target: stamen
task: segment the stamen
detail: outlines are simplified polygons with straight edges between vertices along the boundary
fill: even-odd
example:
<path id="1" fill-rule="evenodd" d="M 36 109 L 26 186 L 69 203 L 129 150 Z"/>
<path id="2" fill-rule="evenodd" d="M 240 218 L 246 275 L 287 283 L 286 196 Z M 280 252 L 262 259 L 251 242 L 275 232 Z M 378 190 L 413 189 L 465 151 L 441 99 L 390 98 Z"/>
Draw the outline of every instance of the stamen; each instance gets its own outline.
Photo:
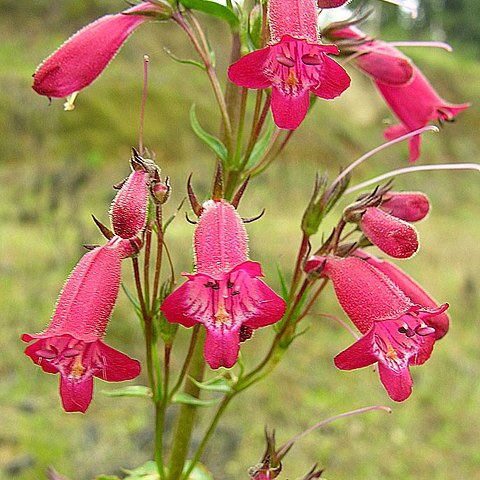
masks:
<path id="1" fill-rule="evenodd" d="M 74 103 L 77 96 L 79 92 L 77 91 L 68 96 L 65 103 L 64 104 L 64 111 L 70 111 L 74 110 L 75 106 Z"/>
<path id="2" fill-rule="evenodd" d="M 431 327 L 429 327 L 425 324 L 420 324 L 422 325 L 418 325 L 415 329 L 415 333 L 419 335 L 420 336 L 426 336 L 435 333 L 435 329 Z"/>
<path id="3" fill-rule="evenodd" d="M 42 349 L 35 352 L 36 355 L 45 359 L 52 359 L 56 357 L 58 355 L 52 350 Z"/>
<path id="4" fill-rule="evenodd" d="M 302 62 L 307 65 L 312 65 L 312 66 L 316 65 L 320 65 L 322 62 L 322 61 L 318 56 L 310 54 L 306 54 L 302 56 Z"/>
<path id="5" fill-rule="evenodd" d="M 71 349 L 68 349 L 63 352 L 63 356 L 67 358 L 76 356 L 80 354 L 81 352 L 80 350 L 73 348 L 69 348 Z"/>
<path id="6" fill-rule="evenodd" d="M 287 57 L 283 55 L 277 55 L 276 59 L 278 63 L 289 68 L 291 68 L 295 66 L 295 61 L 291 58 Z"/>

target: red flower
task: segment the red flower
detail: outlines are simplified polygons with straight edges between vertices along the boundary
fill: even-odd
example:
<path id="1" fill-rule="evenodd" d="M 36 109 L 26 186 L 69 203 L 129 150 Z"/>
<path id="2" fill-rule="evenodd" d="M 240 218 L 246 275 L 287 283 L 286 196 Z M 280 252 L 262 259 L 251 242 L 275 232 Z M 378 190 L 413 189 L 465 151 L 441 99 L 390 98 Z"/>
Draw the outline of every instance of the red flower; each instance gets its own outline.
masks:
<path id="1" fill-rule="evenodd" d="M 60 393 L 65 411 L 74 411 L 85 412 L 92 398 L 94 376 L 107 381 L 122 381 L 134 378 L 140 374 L 140 363 L 105 344 L 102 340 L 118 294 L 121 271 L 121 260 L 136 253 L 136 245 L 115 235 L 105 246 L 98 247 L 84 255 L 70 275 L 60 295 L 50 324 L 43 332 L 36 334 L 24 334 L 22 338 L 25 342 L 36 341 L 25 349 L 25 353 L 47 373 L 61 373 Z"/>
<path id="2" fill-rule="evenodd" d="M 402 270 L 397 266 L 387 261 L 375 257 L 362 250 L 357 250 L 358 257 L 359 256 L 386 276 L 399 287 L 406 296 L 415 304 L 432 309 L 436 308 L 438 304 L 424 289 Z M 447 313 L 444 312 L 426 320 L 427 325 L 435 329 L 435 339 L 438 340 L 444 336 L 448 332 L 450 320 Z"/>
<path id="3" fill-rule="evenodd" d="M 242 221 L 233 206 L 222 200 L 218 201 L 210 200 L 203 205 L 203 212 L 199 220 L 194 239 L 196 274 L 187 274 L 188 281 L 167 297 L 161 308 L 168 322 L 179 323 L 186 327 L 191 327 L 198 323 L 203 324 L 207 331 L 204 353 L 207 362 L 213 370 L 222 366 L 228 368 L 233 366 L 237 360 L 241 338 L 241 329 L 255 329 L 275 323 L 282 317 L 285 309 L 285 302 L 265 284 L 257 278 L 263 276 L 260 264 L 248 260 L 247 252 L 248 248 L 246 232 Z"/>
<path id="4" fill-rule="evenodd" d="M 376 81 L 377 87 L 387 103 L 401 122 L 401 124 L 389 127 L 385 132 L 385 137 L 390 140 L 394 139 L 425 126 L 431 121 L 451 121 L 462 111 L 469 107 L 469 103 L 457 105 L 451 104 L 441 98 L 418 68 L 414 66 L 412 81 L 405 85 L 397 86 L 389 85 Z M 421 138 L 419 134 L 409 140 L 410 161 L 413 162 L 417 160 L 420 154 L 420 148 Z"/>
<path id="5" fill-rule="evenodd" d="M 272 111 L 275 123 L 279 128 L 296 129 L 306 116 L 310 101 L 309 94 L 312 93 L 320 98 L 332 99 L 340 95 L 350 85 L 350 78 L 342 67 L 326 55 L 339 53 L 335 45 L 322 45 L 318 43 L 317 10 L 315 0 L 274 0 L 269 2 L 269 18 L 271 33 L 271 45 L 244 56 L 229 68 L 228 75 L 232 82 L 247 88 L 265 88 L 272 87 Z"/>
<path id="6" fill-rule="evenodd" d="M 336 257 L 320 257 L 323 275 L 331 279 L 340 304 L 357 328 L 365 336 L 335 357 L 335 365 L 339 368 L 345 370 L 361 368 L 378 362 L 381 381 L 390 397 L 396 401 L 403 401 L 411 395 L 412 381 L 409 369 L 409 365 L 421 365 L 430 357 L 436 337 L 434 318 L 442 314 L 448 308 L 448 304 L 432 308 L 428 305 L 416 304 L 388 277 L 365 261 L 355 257 L 340 258 Z"/>
<path id="7" fill-rule="evenodd" d="M 156 15 L 164 14 L 164 8 L 149 2 L 144 2 L 115 15 L 107 15 L 84 27 L 71 37 L 39 66 L 33 76 L 34 80 L 33 88 L 38 94 L 50 97 L 65 97 L 90 85 L 104 70 L 123 44 L 136 28 Z"/>
<path id="8" fill-rule="evenodd" d="M 327 29 L 326 34 L 335 41 L 342 42 L 342 53 L 353 53 L 357 66 L 374 79 L 376 86 L 390 107 L 401 123 L 388 128 L 385 132 L 385 137 L 391 140 L 426 126 L 430 121 L 451 121 L 462 111 L 469 107 L 468 103 L 457 105 L 448 103 L 440 97 L 425 77 L 409 58 L 404 55 L 397 49 L 386 42 L 370 38 L 356 27 L 347 27 L 338 29 Z M 409 140 L 410 161 L 414 162 L 420 156 L 420 145 L 421 139 L 418 134 Z"/>

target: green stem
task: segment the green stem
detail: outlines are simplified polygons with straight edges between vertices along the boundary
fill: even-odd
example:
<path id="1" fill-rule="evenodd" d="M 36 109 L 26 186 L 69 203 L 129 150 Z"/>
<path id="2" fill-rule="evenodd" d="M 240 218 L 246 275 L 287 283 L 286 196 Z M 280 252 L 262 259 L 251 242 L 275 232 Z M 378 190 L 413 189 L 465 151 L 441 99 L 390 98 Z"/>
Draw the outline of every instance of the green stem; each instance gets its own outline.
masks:
<path id="1" fill-rule="evenodd" d="M 191 438 L 196 416 L 198 406 L 187 404 L 181 404 L 177 419 L 170 456 L 169 467 L 169 480 L 180 480 L 187 457 Z M 189 368 L 187 374 L 188 374 L 184 389 L 184 393 L 199 399 L 200 393 L 200 388 L 189 379 L 192 378 L 198 382 L 202 382 L 204 373 L 205 363 L 203 356 L 203 346 L 205 338 L 205 329 L 201 329 L 198 336 L 200 341 L 196 342 Z"/>
<path id="2" fill-rule="evenodd" d="M 170 401 L 174 394 L 178 391 L 181 386 L 183 382 L 190 365 L 197 341 L 198 341 L 198 334 L 200 327 L 199 323 L 193 327 L 192 336 L 187 354 L 180 374 L 177 381 L 172 389 L 169 394 Z"/>
<path id="3" fill-rule="evenodd" d="M 204 450 L 216 428 L 217 425 L 220 419 L 227 407 L 230 402 L 236 393 L 235 392 L 228 394 L 224 397 L 215 414 L 207 430 L 194 455 L 190 463 L 188 468 L 180 479 L 184 480 L 188 480 L 190 475 L 198 462 Z"/>
<path id="4" fill-rule="evenodd" d="M 138 258 L 132 258 L 133 267 L 135 283 L 141 308 L 144 325 L 144 330 L 146 353 L 147 371 L 150 387 L 155 397 L 156 395 L 156 385 L 153 364 L 152 348 L 153 336 L 152 320 L 146 305 L 141 282 L 140 272 Z"/>
<path id="5" fill-rule="evenodd" d="M 221 113 L 227 147 L 228 151 L 232 152 L 233 139 L 231 123 L 225 100 L 215 69 L 212 64 L 209 53 L 202 46 L 198 40 L 189 24 L 185 20 L 181 12 L 177 12 L 171 18 L 184 30 L 201 59 L 205 67 L 209 79 L 218 105 Z"/>
<path id="6" fill-rule="evenodd" d="M 157 229 L 157 252 L 154 277 L 154 282 L 152 294 L 152 312 L 157 313 L 153 311 L 156 303 L 159 290 L 160 279 L 160 275 L 162 263 L 163 249 L 163 241 L 164 237 L 163 233 L 162 216 L 162 209 L 161 205 L 157 205 L 155 209 L 155 221 Z"/>

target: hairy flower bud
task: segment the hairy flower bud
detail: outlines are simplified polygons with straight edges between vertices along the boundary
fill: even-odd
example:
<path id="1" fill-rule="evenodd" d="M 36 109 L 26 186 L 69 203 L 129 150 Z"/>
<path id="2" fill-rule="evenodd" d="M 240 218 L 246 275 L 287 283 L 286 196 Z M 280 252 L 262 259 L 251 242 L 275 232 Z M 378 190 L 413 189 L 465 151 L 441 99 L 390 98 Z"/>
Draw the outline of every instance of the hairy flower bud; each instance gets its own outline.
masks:
<path id="1" fill-rule="evenodd" d="M 146 170 L 138 169 L 131 173 L 113 200 L 110 210 L 110 215 L 113 228 L 115 234 L 123 238 L 131 238 L 141 233 L 145 227 L 148 203 L 148 198 L 149 192 L 148 188 L 149 174 Z"/>

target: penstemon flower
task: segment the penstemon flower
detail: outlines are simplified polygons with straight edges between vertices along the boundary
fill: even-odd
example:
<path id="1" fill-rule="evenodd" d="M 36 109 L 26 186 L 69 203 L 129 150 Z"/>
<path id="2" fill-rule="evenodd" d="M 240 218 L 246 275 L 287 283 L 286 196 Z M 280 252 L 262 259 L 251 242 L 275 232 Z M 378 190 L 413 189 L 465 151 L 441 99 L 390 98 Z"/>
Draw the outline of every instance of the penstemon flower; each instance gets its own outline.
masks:
<path id="1" fill-rule="evenodd" d="M 326 54 L 338 54 L 337 46 L 320 44 L 317 23 L 318 10 L 315 0 L 270 0 L 268 4 L 268 15 L 271 34 L 269 46 L 246 55 L 229 67 L 228 73 L 230 81 L 244 87 L 257 89 L 272 87 L 271 107 L 275 123 L 281 129 L 296 129 L 306 116 L 310 102 L 309 94 L 312 93 L 320 98 L 334 99 L 350 86 L 350 78 L 343 68 Z"/>
<path id="2" fill-rule="evenodd" d="M 446 102 L 439 96 L 427 79 L 411 60 L 394 47 L 383 41 L 370 38 L 358 28 L 348 26 L 341 28 L 327 27 L 324 32 L 327 36 L 341 45 L 341 52 L 347 54 L 353 54 L 354 61 L 359 68 L 372 77 L 378 90 L 401 123 L 387 128 L 384 134 L 387 139 L 392 140 L 427 125 L 432 121 L 445 122 L 452 121 L 461 112 L 471 105 L 467 103 L 457 105 Z M 411 162 L 416 161 L 420 154 L 421 137 L 417 135 L 409 140 L 409 158 Z"/>
<path id="3" fill-rule="evenodd" d="M 378 363 L 380 379 L 390 397 L 396 401 L 402 401 L 410 396 L 413 383 L 408 366 L 424 364 L 430 356 L 437 338 L 434 318 L 444 313 L 449 304 L 432 307 L 431 302 L 416 304 L 415 300 L 421 301 L 420 295 L 412 300 L 388 277 L 375 268 L 368 262 L 356 257 L 328 257 L 310 258 L 309 268 L 321 266 L 321 274 L 332 280 L 336 295 L 341 306 L 358 329 L 365 336 L 335 357 L 335 364 L 339 369 L 348 370 L 355 369 Z"/>
<path id="4" fill-rule="evenodd" d="M 418 283 L 397 266 L 388 261 L 377 258 L 369 254 L 363 250 L 357 250 L 356 254 L 385 275 L 402 290 L 403 293 L 414 303 L 429 308 L 436 308 L 438 304 Z M 444 312 L 426 320 L 427 325 L 435 329 L 435 337 L 437 341 L 448 333 L 450 320 L 447 313 Z"/>
<path id="5" fill-rule="evenodd" d="M 210 200 L 205 203 L 195 232 L 194 241 L 196 273 L 187 275 L 188 281 L 168 296 L 160 307 L 169 322 L 178 323 L 186 327 L 191 327 L 198 323 L 203 324 L 207 332 L 204 350 L 205 359 L 211 368 L 231 367 L 236 363 L 239 351 L 239 344 L 244 333 L 250 334 L 251 330 L 270 325 L 280 320 L 285 310 L 285 303 L 273 290 L 257 278 L 263 276 L 260 263 L 249 261 L 247 236 L 243 222 L 233 206 L 224 200 Z"/>
<path id="6" fill-rule="evenodd" d="M 134 255 L 138 250 L 138 246 L 135 242 L 115 236 L 104 246 L 98 247 L 84 255 L 70 275 L 60 295 L 49 326 L 43 332 L 36 334 L 24 334 L 21 339 L 27 342 L 36 341 L 25 349 L 25 354 L 29 357 L 47 373 L 60 373 L 60 394 L 65 412 L 85 412 L 93 397 L 93 376 L 112 382 L 134 379 L 140 372 L 139 362 L 105 344 L 103 340 L 110 316 L 115 304 L 119 290 L 122 259 Z"/>
<path id="7" fill-rule="evenodd" d="M 171 9 L 167 4 L 160 6 L 160 2 L 151 3 L 147 1 L 126 10 L 119 14 L 107 15 L 84 27 L 67 40 L 62 46 L 40 64 L 33 76 L 34 80 L 33 88 L 38 94 L 50 97 L 66 97 L 83 89 L 92 83 L 103 71 L 135 29 L 145 22 L 153 18 L 167 18 L 171 13 Z"/>

